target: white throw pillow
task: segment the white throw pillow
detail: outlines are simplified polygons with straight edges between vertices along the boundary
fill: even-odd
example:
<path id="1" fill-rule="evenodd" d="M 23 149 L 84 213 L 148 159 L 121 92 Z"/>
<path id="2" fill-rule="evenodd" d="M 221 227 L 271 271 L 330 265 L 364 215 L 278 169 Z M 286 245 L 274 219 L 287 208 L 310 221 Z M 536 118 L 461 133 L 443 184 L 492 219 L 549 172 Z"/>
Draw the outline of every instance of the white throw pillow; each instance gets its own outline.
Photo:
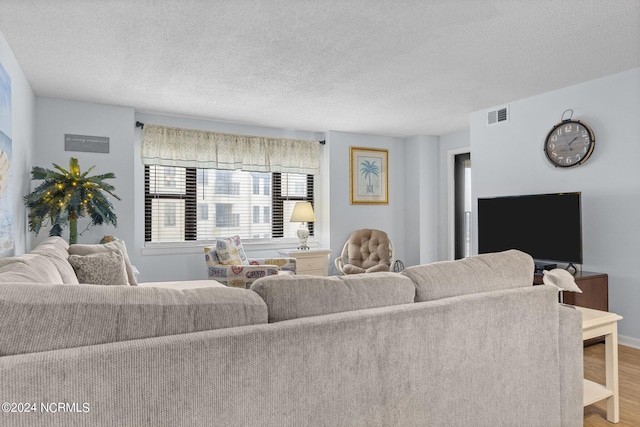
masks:
<path id="1" fill-rule="evenodd" d="M 581 289 L 577 286 L 574 276 L 566 270 L 555 268 L 557 269 L 547 270 L 543 271 L 543 283 L 547 285 L 553 285 L 559 288 L 559 289 L 573 292 L 582 293 Z"/>
<path id="2" fill-rule="evenodd" d="M 248 265 L 248 260 L 242 244 L 239 234 L 231 237 L 216 240 L 216 253 L 221 264 L 228 265 Z"/>

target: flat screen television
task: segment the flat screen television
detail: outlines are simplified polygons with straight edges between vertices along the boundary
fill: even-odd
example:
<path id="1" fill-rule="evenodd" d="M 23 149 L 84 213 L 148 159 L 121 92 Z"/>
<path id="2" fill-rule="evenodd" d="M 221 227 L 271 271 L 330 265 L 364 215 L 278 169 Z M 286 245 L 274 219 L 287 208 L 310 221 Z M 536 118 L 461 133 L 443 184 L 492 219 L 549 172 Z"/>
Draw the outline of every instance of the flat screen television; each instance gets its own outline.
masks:
<path id="1" fill-rule="evenodd" d="M 581 214 L 581 192 L 542 194 L 484 198 L 478 198 L 478 253 L 496 252 L 511 249 L 517 249 L 529 254 L 537 261 L 548 261 L 573 264 L 583 264 Z"/>

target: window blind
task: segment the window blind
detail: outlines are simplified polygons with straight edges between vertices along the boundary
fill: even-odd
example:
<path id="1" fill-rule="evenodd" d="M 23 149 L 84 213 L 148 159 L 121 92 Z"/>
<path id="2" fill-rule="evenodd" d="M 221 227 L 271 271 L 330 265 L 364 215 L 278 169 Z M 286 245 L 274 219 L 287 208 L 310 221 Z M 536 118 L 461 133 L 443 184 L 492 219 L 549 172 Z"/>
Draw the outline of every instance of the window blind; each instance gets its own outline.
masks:
<path id="1" fill-rule="evenodd" d="M 145 242 L 158 242 L 206 241 L 238 234 L 243 240 L 296 237 L 296 231 L 300 224 L 288 222 L 296 201 L 310 201 L 313 205 L 314 175 L 308 174 L 253 172 L 234 170 L 188 168 L 171 166 L 147 165 L 145 169 Z M 313 236 L 313 222 L 307 226 Z"/>

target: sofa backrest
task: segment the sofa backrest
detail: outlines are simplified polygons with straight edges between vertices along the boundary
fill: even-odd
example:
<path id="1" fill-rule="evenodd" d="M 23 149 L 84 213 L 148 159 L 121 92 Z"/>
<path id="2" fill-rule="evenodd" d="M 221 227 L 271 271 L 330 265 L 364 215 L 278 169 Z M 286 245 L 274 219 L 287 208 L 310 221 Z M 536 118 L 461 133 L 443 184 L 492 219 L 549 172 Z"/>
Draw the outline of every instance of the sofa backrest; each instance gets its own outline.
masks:
<path id="1" fill-rule="evenodd" d="M 260 295 L 267 305 L 269 314 L 269 323 L 298 318 L 370 308 L 412 303 L 415 297 L 415 287 L 412 281 L 408 278 L 395 273 L 380 272 L 359 275 L 320 277 L 322 276 L 286 275 L 271 276 L 259 279 L 253 283 L 250 289 Z"/>
<path id="2" fill-rule="evenodd" d="M 0 395 L 28 402 L 49 402 L 56 397 L 68 402 L 91 402 L 91 411 L 81 414 L 43 413 L 17 418 L 26 425 L 69 426 L 114 424 L 110 414 L 118 413 L 117 425 L 321 426 L 582 426 L 582 358 L 580 318 L 564 333 L 579 340 L 565 360 L 559 357 L 559 343 L 557 290 L 543 285 L 533 287 L 469 295 L 436 301 L 338 313 L 268 324 L 201 332 L 0 358 Z M 568 393 L 573 398 L 571 406 L 573 418 L 561 423 L 561 405 Z M 171 396 L 170 405 L 161 406 Z"/>
<path id="3" fill-rule="evenodd" d="M 45 256 L 54 264 L 65 284 L 79 284 L 78 280 L 74 270 L 68 261 L 69 253 L 69 244 L 62 237 L 53 236 L 46 239 L 33 249 L 31 253 Z"/>
<path id="4" fill-rule="evenodd" d="M 218 286 L 182 290 L 147 287 L 82 285 L 55 285 L 31 283 L 3 283 L 0 287 L 0 340 L 0 356 L 20 354 L 161 336 L 255 324 L 267 323 L 267 308 L 263 300 L 256 294 L 248 290 Z"/>
<path id="5" fill-rule="evenodd" d="M 408 277 L 415 282 L 416 290 L 416 302 L 428 301 L 467 294 L 533 286 L 534 264 L 532 256 L 517 250 L 509 250 L 503 252 L 478 255 L 455 261 L 448 261 L 409 267 L 403 270 L 401 274 Z"/>
<path id="6" fill-rule="evenodd" d="M 54 263 L 48 257 L 38 254 L 27 254 L 19 256 L 0 259 L 0 287 L 5 283 L 15 282 L 13 283 L 33 283 L 64 284 L 63 280 Z"/>

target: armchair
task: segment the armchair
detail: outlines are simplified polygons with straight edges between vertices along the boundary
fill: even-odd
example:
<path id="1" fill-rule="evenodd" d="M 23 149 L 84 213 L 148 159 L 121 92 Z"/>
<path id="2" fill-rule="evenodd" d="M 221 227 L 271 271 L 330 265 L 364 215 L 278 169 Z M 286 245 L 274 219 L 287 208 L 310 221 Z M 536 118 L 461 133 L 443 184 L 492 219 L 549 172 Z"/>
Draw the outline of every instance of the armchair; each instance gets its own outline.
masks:
<path id="1" fill-rule="evenodd" d="M 238 235 L 231 237 L 217 240 L 215 247 L 205 247 L 204 251 L 207 268 L 208 279 L 214 280 L 231 287 L 249 288 L 257 278 L 284 273 L 295 274 L 296 270 L 296 260 L 292 258 L 247 258 Z"/>
<path id="2" fill-rule="evenodd" d="M 383 231 L 372 229 L 361 229 L 353 232 L 343 248 L 341 255 L 335 259 L 335 265 L 339 273 L 343 275 L 350 274 L 367 273 L 385 271 L 390 271 L 394 263 L 394 248 L 386 233 Z"/>

